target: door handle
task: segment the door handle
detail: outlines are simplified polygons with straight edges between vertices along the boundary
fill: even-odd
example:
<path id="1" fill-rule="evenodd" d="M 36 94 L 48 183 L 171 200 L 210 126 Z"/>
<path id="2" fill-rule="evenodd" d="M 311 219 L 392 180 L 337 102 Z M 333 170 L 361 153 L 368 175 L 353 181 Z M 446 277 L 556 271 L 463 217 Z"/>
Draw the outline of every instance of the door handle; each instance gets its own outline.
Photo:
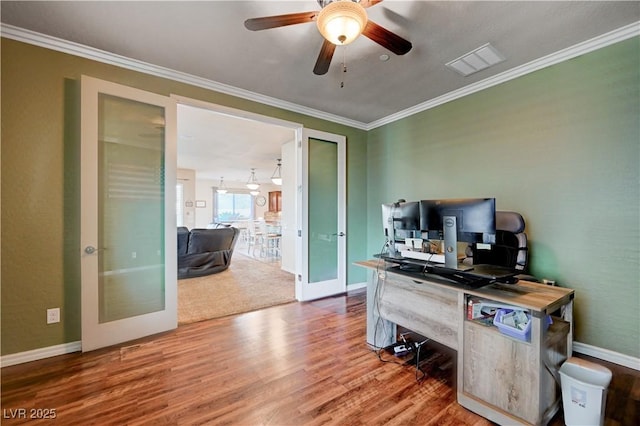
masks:
<path id="1" fill-rule="evenodd" d="M 344 232 L 338 232 L 340 233 L 333 234 L 331 235 L 342 237 L 346 235 Z"/>
<path id="2" fill-rule="evenodd" d="M 94 253 L 98 251 L 102 251 L 105 249 L 98 249 L 92 246 L 87 246 L 86 248 L 85 246 L 84 252 L 89 255 Z"/>

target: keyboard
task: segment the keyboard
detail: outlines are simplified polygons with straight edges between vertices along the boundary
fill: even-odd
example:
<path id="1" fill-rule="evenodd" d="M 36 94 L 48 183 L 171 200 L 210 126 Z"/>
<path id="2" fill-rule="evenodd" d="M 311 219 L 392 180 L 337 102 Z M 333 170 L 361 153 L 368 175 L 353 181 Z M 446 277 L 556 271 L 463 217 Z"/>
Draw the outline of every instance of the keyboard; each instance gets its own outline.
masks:
<path id="1" fill-rule="evenodd" d="M 470 265 L 459 263 L 457 269 L 448 268 L 442 263 L 434 263 L 419 259 L 409 258 L 402 256 L 391 256 L 382 254 L 374 256 L 399 265 L 400 269 L 411 270 L 418 272 L 432 273 L 465 284 L 480 286 L 494 282 L 509 283 L 515 283 L 519 280 L 515 277 L 519 271 L 506 267 L 495 265 L 484 264 Z"/>
<path id="2" fill-rule="evenodd" d="M 509 281 L 520 272 L 511 268 L 496 265 L 482 264 L 477 265 L 473 265 L 471 270 L 465 272 L 465 274 L 473 276 L 477 276 L 479 278 L 486 278 L 499 281 Z"/>

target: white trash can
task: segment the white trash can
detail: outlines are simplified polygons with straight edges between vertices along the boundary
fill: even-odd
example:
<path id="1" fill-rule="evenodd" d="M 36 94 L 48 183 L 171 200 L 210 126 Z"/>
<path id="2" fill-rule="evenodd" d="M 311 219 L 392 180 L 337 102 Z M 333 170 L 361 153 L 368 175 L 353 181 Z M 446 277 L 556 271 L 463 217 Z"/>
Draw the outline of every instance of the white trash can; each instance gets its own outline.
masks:
<path id="1" fill-rule="evenodd" d="M 566 426 L 596 426 L 603 425 L 605 412 L 607 389 L 612 378 L 612 373 L 608 368 L 579 358 L 571 357 L 560 367 L 559 371 L 561 378 L 562 397 L 564 410 L 564 418 Z"/>

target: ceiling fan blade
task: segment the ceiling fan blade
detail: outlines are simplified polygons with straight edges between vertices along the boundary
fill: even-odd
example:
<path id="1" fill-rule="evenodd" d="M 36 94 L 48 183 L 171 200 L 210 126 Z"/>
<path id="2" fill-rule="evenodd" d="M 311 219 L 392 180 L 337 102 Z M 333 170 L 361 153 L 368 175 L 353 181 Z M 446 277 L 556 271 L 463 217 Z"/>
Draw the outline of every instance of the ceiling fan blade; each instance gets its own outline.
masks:
<path id="1" fill-rule="evenodd" d="M 325 39 L 321 48 L 320 52 L 313 70 L 314 74 L 319 75 L 326 74 L 329 68 L 336 46 L 332 43 L 326 40 Z"/>
<path id="2" fill-rule="evenodd" d="M 359 4 L 365 8 L 366 8 L 370 7 L 382 2 L 384 0 L 361 0 Z"/>
<path id="3" fill-rule="evenodd" d="M 292 25 L 311 22 L 316 20 L 318 13 L 314 11 L 312 12 L 304 12 L 272 16 L 248 19 L 243 23 L 248 30 L 256 31 Z"/>
<path id="4" fill-rule="evenodd" d="M 398 55 L 403 55 L 410 51 L 412 47 L 411 42 L 375 23 L 370 20 L 368 20 L 362 34 L 383 47 Z"/>

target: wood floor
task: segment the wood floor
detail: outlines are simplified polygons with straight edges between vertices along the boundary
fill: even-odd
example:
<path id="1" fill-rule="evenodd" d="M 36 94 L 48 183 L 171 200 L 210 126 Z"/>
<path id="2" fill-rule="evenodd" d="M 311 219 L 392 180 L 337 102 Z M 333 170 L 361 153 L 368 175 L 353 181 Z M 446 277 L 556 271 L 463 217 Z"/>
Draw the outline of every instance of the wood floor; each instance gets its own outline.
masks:
<path id="1" fill-rule="evenodd" d="M 383 354 L 381 359 L 365 345 L 365 292 L 359 291 L 348 295 L 306 303 L 292 303 L 254 312 L 181 326 L 177 330 L 124 345 L 83 354 L 70 354 L 2 369 L 2 424 L 129 425 L 321 425 L 492 425 L 487 421 L 455 403 L 455 360 L 448 359 L 450 355 L 430 351 L 425 365 L 430 374 L 419 382 L 414 367 L 399 364 L 394 356 Z M 607 408 L 607 425 L 637 424 L 640 383 L 637 372 L 629 371 L 613 377 L 624 389 L 614 392 L 619 403 L 610 403 L 623 413 L 618 416 Z M 564 424 L 559 414 L 552 424 Z M 47 415 L 56 419 L 33 419 Z"/>

